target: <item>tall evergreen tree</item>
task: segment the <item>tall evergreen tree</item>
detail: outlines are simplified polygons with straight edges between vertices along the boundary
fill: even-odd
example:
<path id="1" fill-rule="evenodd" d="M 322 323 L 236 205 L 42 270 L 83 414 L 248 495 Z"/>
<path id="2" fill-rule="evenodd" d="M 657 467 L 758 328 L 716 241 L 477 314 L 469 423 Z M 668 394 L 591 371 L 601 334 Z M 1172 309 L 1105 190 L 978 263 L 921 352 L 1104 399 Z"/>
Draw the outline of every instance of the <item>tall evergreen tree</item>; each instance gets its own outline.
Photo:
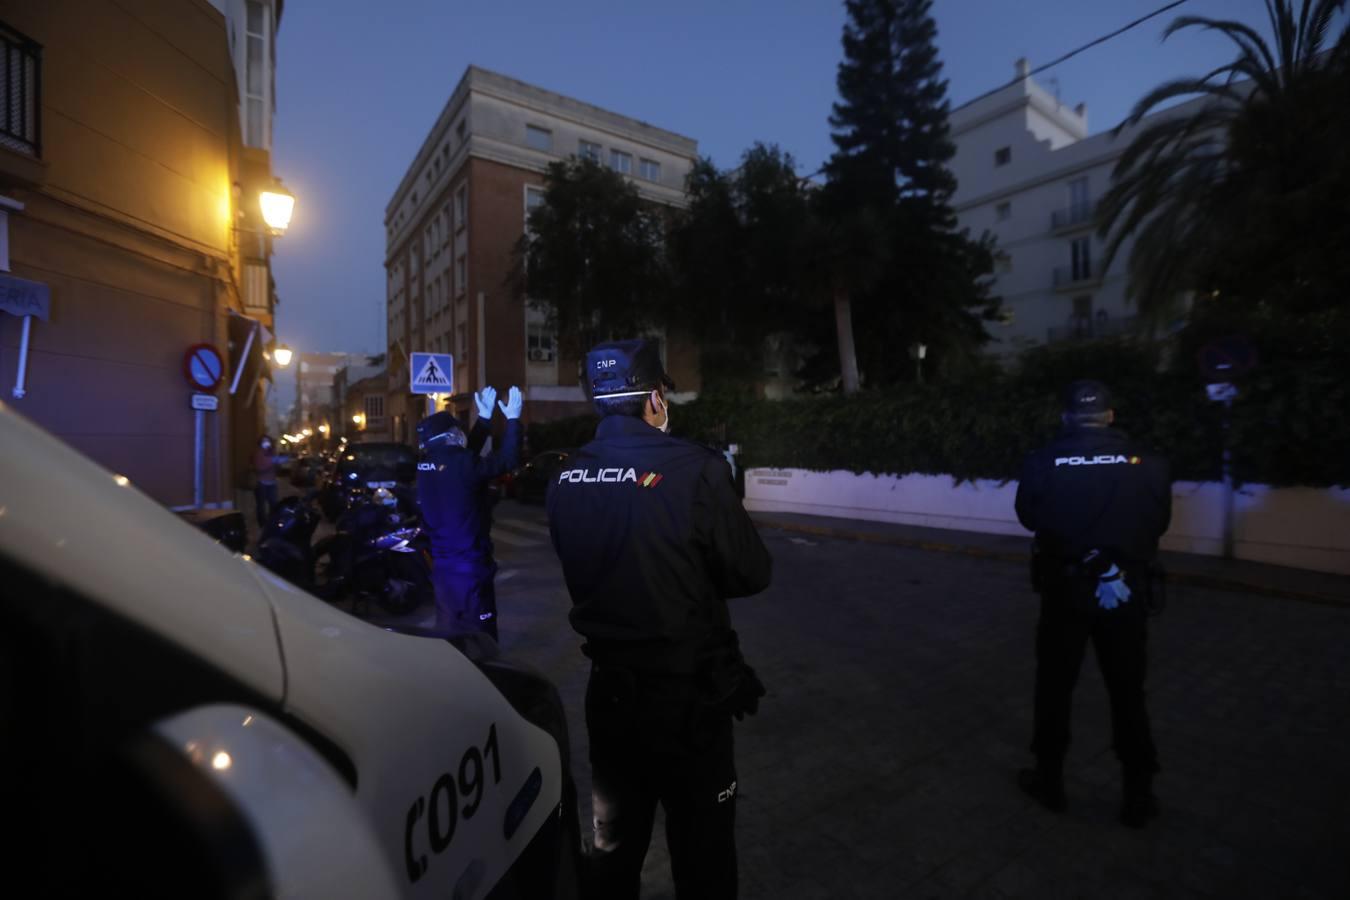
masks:
<path id="1" fill-rule="evenodd" d="M 942 68 L 935 45 L 936 25 L 929 13 L 932 0 L 846 0 L 850 20 L 843 37 L 845 58 L 839 67 L 837 82 L 841 100 L 835 103 L 830 121 L 836 152 L 826 166 L 826 174 L 850 201 L 888 209 L 903 200 L 927 204 L 935 213 L 945 213 L 944 224 L 952 220 L 948 202 L 957 185 L 946 164 L 956 152 L 948 131 L 947 82 L 940 77 Z"/>
<path id="2" fill-rule="evenodd" d="M 927 344 L 935 361 L 950 366 L 989 338 L 980 320 L 992 317 L 997 302 L 989 300 L 983 279 L 993 270 L 992 242 L 988 239 L 972 240 L 957 224 L 949 201 L 957 184 L 947 165 L 956 149 L 949 137 L 946 86 L 935 44 L 936 26 L 930 14 L 931 0 L 846 0 L 849 19 L 843 34 L 844 59 L 838 70 L 839 99 L 830 118 L 836 151 L 826 166 L 827 183 L 819 203 L 823 217 L 842 235 L 858 235 L 860 217 L 880 224 L 883 234 L 867 248 L 850 239 L 834 243 L 837 257 L 833 287 L 845 389 L 850 387 L 849 360 L 853 320 L 858 323 L 857 357 L 866 376 L 883 383 L 909 376 L 902 348 L 915 341 Z"/>

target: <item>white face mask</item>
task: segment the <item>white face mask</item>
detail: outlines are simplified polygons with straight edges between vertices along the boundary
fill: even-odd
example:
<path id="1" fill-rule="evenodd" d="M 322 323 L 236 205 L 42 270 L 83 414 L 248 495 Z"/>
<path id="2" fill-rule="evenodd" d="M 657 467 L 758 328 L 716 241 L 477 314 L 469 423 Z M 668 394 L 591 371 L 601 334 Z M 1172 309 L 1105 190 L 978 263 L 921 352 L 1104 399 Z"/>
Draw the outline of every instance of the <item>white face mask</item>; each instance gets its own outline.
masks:
<path id="1" fill-rule="evenodd" d="M 270 442 L 264 441 L 260 443 L 263 450 L 269 450 L 272 446 Z"/>
<path id="2" fill-rule="evenodd" d="M 665 416 L 663 423 L 659 426 L 659 430 L 663 433 L 669 433 L 670 427 L 670 421 L 669 404 L 663 398 L 660 403 L 661 408 Z"/>

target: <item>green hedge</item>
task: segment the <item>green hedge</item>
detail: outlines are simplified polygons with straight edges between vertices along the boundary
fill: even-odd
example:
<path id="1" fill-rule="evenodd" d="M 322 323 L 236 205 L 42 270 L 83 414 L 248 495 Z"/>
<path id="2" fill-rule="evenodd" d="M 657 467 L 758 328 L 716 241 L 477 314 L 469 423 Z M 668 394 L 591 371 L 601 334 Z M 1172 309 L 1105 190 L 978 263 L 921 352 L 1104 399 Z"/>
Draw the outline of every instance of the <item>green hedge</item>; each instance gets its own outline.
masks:
<path id="1" fill-rule="evenodd" d="M 988 375 L 976 381 L 907 386 L 851 396 L 819 395 L 771 402 L 711 391 L 693 402 L 673 406 L 672 423 L 675 434 L 719 446 L 730 441 L 741 445 L 743 465 L 900 474 L 948 474 L 961 479 L 1015 479 L 1024 453 L 1052 438 L 1058 429 L 1063 386 L 1084 374 L 1104 380 L 1114 392 L 1118 427 L 1170 457 L 1174 479 L 1207 481 L 1220 479 L 1225 435 L 1222 407 L 1208 400 L 1202 381 L 1190 374 L 1159 373 L 1150 352 L 1126 346 L 1085 345 L 1080 349 L 1028 353 L 1017 373 Z M 1350 385 L 1336 362 L 1279 362 L 1261 367 L 1242 384 L 1229 429 L 1235 478 L 1241 482 L 1311 486 L 1350 485 Z M 593 435 L 596 418 L 585 416 L 530 426 L 531 451 L 584 444 Z"/>

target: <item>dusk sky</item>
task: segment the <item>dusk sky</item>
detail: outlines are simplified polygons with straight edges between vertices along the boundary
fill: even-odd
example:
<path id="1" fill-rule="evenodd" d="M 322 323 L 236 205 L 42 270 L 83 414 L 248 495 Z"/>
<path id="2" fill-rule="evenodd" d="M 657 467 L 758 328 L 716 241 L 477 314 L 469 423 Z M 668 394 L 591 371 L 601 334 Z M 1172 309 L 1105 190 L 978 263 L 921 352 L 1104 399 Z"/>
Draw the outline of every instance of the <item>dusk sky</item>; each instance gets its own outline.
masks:
<path id="1" fill-rule="evenodd" d="M 828 124 L 845 15 L 843 3 L 832 0 L 690 0 L 676 4 L 466 0 L 394 0 L 376 5 L 345 0 L 291 0 L 286 4 L 277 43 L 277 109 L 273 168 L 298 196 L 294 223 L 277 246 L 274 268 L 281 303 L 277 314 L 279 339 L 300 351 L 384 352 L 384 207 L 469 63 L 481 66 L 696 139 L 701 153 L 727 168 L 755 141 L 777 144 L 795 156 L 802 174 L 816 170 L 832 151 Z M 1033 68 L 1164 5 L 1164 0 L 937 0 L 938 45 L 953 107 L 1012 79 L 1014 60 L 1025 55 Z M 1069 104 L 1087 102 L 1093 132 L 1113 128 L 1146 90 L 1171 77 L 1202 74 L 1234 56 L 1228 41 L 1190 30 L 1161 43 L 1162 29 L 1181 13 L 1241 19 L 1267 33 L 1263 0 L 1193 0 L 1036 77 Z M 278 384 L 283 404 L 292 396 L 292 374 Z"/>

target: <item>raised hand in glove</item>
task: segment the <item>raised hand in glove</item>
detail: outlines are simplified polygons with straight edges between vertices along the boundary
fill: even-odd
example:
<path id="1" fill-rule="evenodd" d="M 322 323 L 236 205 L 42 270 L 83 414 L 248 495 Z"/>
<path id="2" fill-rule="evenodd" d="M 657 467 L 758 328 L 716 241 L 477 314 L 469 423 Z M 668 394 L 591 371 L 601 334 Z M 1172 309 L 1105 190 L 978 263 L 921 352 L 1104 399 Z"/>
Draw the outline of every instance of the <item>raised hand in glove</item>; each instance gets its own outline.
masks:
<path id="1" fill-rule="evenodd" d="M 490 386 L 486 386 L 475 394 L 475 401 L 479 417 L 480 419 L 490 420 L 494 413 L 494 406 L 496 402 L 497 394 L 496 389 Z"/>
<path id="2" fill-rule="evenodd" d="M 507 402 L 503 403 L 497 403 L 508 420 L 520 418 L 523 406 L 523 397 L 520 389 L 516 386 L 512 386 L 509 390 Z"/>

